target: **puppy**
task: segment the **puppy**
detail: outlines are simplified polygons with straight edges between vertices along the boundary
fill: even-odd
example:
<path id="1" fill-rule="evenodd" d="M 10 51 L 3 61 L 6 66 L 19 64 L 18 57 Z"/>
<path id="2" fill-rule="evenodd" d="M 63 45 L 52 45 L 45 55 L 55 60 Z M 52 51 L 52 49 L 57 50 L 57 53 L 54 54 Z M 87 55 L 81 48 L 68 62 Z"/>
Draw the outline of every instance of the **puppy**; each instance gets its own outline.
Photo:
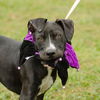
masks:
<path id="1" fill-rule="evenodd" d="M 62 84 L 65 85 L 68 77 L 68 73 L 67 70 L 69 66 L 68 62 L 66 61 L 65 63 L 64 61 L 60 62 L 57 60 L 60 58 L 64 59 L 64 55 L 65 45 L 67 43 L 71 43 L 71 40 L 73 36 L 74 30 L 74 26 L 72 21 L 71 20 L 67 20 L 61 19 L 62 20 L 57 20 L 54 22 L 50 22 L 43 18 L 39 18 L 31 20 L 28 23 L 28 30 L 32 35 L 34 39 L 35 37 L 35 42 L 33 43 L 30 41 L 24 40 L 23 43 L 4 37 L 0 36 L 0 56 L 1 54 L 0 63 L 0 79 L 1 83 L 5 85 L 8 89 L 18 94 L 20 94 L 20 100 L 43 100 L 44 95 L 47 90 L 52 86 L 56 79 L 57 72 L 58 70 L 58 74 L 62 81 Z M 20 64 L 21 69 L 19 70 L 18 71 L 18 67 Z M 39 51 L 39 55 L 34 54 Z M 27 58 L 28 56 L 28 60 Z"/>

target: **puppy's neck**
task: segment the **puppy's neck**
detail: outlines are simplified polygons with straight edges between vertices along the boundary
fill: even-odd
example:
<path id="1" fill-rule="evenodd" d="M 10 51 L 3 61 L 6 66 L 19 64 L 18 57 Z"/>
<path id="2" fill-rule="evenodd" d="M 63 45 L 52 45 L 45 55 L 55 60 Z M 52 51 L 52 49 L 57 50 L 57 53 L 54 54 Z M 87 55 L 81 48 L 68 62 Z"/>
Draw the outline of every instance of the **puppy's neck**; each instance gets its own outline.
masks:
<path id="1" fill-rule="evenodd" d="M 49 65 L 42 61 L 41 64 L 45 67 L 49 69 L 55 69 L 53 67 Z"/>

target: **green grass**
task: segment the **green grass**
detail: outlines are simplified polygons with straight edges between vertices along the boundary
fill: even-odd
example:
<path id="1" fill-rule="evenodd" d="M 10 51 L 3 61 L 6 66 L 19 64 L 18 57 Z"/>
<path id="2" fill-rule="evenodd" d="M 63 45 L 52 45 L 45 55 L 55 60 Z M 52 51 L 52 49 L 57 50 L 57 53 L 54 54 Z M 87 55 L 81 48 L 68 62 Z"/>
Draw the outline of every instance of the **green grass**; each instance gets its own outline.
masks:
<path id="1" fill-rule="evenodd" d="M 51 89 L 47 92 L 45 96 L 45 100 L 100 100 L 100 12 L 100 0 L 81 0 L 80 4 L 71 16 L 70 18 L 74 20 L 75 26 L 75 33 L 74 37 L 72 41 L 80 62 L 80 66 L 81 68 L 79 72 L 78 72 L 74 69 L 70 68 L 69 71 L 69 79 L 65 89 L 62 89 L 61 84 L 59 79 L 57 79 L 57 80 Z M 54 20 L 58 18 L 64 18 L 74 1 L 75 0 L 0 0 L 0 35 L 2 35 L 10 37 L 17 40 L 22 40 L 27 32 L 27 23 L 29 19 L 40 17 L 48 18 L 50 20 Z M 18 100 L 18 96 L 7 90 L 4 86 L 0 85 L 0 100 Z"/>

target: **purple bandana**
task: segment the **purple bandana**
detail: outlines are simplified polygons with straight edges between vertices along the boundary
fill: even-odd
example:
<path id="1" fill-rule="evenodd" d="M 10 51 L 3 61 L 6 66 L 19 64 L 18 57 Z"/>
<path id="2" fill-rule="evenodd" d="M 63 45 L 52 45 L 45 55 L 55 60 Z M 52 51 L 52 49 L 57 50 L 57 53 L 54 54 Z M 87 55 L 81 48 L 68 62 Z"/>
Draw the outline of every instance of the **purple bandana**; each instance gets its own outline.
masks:
<path id="1" fill-rule="evenodd" d="M 68 62 L 70 67 L 71 66 L 73 68 L 79 69 L 79 63 L 75 52 L 72 46 L 73 45 L 71 45 L 67 43 L 66 44 L 66 49 L 64 53 L 65 57 L 65 58 Z M 34 35 L 33 37 L 31 32 L 28 32 L 28 33 L 24 39 L 25 40 L 27 40 L 33 43 L 35 42 L 35 37 Z M 36 53 L 37 55 L 37 52 Z"/>
<path id="2" fill-rule="evenodd" d="M 35 42 L 35 37 L 31 35 L 33 34 L 29 31 L 25 38 L 23 39 L 26 40 L 27 40 L 33 43 Z"/>
<path id="3" fill-rule="evenodd" d="M 71 67 L 74 68 L 79 69 L 79 63 L 75 52 L 73 48 L 70 44 L 66 43 L 66 49 L 64 53 L 66 59 Z"/>

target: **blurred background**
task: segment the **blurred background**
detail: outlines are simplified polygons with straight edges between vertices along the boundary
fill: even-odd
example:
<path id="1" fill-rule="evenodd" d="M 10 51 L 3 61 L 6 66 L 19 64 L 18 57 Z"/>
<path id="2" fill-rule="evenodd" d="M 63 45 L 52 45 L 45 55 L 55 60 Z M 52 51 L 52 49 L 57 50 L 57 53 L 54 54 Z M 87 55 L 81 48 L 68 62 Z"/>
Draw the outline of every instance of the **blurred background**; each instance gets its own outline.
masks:
<path id="1" fill-rule="evenodd" d="M 74 47 L 79 59 L 80 65 L 80 71 L 78 73 L 75 69 L 69 68 L 69 78 L 65 89 L 62 89 L 61 83 L 59 79 L 59 77 L 56 81 L 52 88 L 46 93 L 45 98 L 44 100 L 100 100 L 100 0 L 81 0 L 80 4 L 78 6 L 75 10 L 70 17 L 74 22 L 75 26 L 75 33 L 72 42 L 73 47 Z M 0 0 L 0 35 L 3 35 L 12 38 L 16 40 L 20 40 L 22 41 L 25 36 L 26 33 L 27 35 L 27 24 L 30 19 L 41 17 L 46 18 L 50 21 L 55 21 L 56 19 L 60 19 L 65 18 L 66 15 L 69 10 L 73 4 L 75 0 Z M 7 90 L 4 86 L 0 84 L 0 100 L 18 100 L 18 96 L 15 94 Z"/>

